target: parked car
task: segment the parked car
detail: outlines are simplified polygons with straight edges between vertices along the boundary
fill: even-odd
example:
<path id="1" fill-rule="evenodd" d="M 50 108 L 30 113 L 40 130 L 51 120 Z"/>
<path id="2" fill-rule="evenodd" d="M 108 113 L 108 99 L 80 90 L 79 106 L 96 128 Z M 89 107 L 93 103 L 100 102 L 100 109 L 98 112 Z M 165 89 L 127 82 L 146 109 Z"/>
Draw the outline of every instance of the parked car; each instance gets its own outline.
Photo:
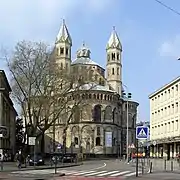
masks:
<path id="1" fill-rule="evenodd" d="M 29 165 L 31 166 L 35 165 L 38 166 L 46 164 L 44 162 L 44 161 L 43 157 L 40 155 L 34 155 L 36 156 L 32 155 L 29 160 Z"/>
<path id="2" fill-rule="evenodd" d="M 77 158 L 77 155 L 75 154 L 67 153 L 63 155 L 63 159 L 62 159 L 64 163 L 67 163 L 76 162 Z"/>

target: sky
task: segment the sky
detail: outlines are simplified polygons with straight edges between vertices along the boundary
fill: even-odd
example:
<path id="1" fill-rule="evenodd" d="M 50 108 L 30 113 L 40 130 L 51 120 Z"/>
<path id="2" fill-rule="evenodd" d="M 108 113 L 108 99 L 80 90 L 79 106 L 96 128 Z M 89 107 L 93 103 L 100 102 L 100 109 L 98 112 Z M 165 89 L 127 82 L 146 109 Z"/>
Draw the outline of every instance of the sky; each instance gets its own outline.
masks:
<path id="1" fill-rule="evenodd" d="M 17 42 L 22 40 L 43 41 L 53 45 L 64 17 L 73 41 L 72 56 L 75 59 L 75 53 L 84 40 L 91 51 L 91 56 L 93 60 L 105 67 L 106 63 L 106 53 L 105 48 L 113 26 L 115 26 L 123 47 L 122 61 L 123 67 L 122 71 L 123 77 L 123 83 L 128 87 L 128 91 L 132 93 L 132 98 L 139 103 L 138 117 L 140 121 L 149 120 L 149 102 L 148 95 L 150 94 L 179 75 L 180 63 L 177 59 L 180 55 L 180 16 L 170 11 L 159 4 L 154 0 L 66 0 L 0 0 L 0 45 L 8 49 L 12 49 Z M 166 0 L 161 1 L 180 12 L 180 0 L 175 0 L 172 1 Z M 8 74 L 5 62 L 1 59 L 0 64 L 1 69 L 5 69 Z"/>

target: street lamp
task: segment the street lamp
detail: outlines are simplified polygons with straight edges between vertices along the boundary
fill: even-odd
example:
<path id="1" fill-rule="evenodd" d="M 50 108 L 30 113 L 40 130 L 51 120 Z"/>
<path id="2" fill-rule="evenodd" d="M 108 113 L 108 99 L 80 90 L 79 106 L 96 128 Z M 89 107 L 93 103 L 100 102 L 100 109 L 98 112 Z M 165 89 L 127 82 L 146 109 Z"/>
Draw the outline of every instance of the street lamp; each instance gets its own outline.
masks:
<path id="1" fill-rule="evenodd" d="M 127 164 L 129 161 L 128 156 L 129 152 L 128 148 L 129 144 L 129 131 L 128 133 L 129 129 L 129 110 L 128 106 L 129 98 L 130 100 L 132 95 L 133 94 L 129 93 L 128 88 L 127 86 L 123 84 L 123 85 L 126 89 L 126 94 L 124 91 L 123 94 L 123 98 L 125 98 L 127 102 L 126 105 L 127 103 L 127 107 L 126 111 L 127 115 L 126 114 L 127 118 L 126 116 L 127 120 L 126 131 L 126 148 L 127 160 Z"/>

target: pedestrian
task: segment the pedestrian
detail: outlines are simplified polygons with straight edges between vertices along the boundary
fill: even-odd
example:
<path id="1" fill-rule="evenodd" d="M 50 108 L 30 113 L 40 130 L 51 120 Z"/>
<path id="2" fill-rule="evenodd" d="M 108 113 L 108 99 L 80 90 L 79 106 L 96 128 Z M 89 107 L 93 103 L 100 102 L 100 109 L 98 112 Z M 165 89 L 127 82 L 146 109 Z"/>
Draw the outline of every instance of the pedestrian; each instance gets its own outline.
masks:
<path id="1" fill-rule="evenodd" d="M 22 155 L 20 150 L 17 157 L 18 168 L 21 169 L 22 165 Z"/>
<path id="2" fill-rule="evenodd" d="M 0 154 L 0 159 L 1 171 L 3 171 L 3 154 Z"/>

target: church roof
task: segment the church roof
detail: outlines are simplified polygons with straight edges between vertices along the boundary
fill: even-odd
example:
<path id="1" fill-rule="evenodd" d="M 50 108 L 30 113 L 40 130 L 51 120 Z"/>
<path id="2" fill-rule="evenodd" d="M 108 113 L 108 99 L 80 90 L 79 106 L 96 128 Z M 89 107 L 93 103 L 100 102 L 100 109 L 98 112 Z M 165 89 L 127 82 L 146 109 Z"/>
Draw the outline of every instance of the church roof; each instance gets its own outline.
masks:
<path id="1" fill-rule="evenodd" d="M 122 45 L 119 38 L 117 33 L 115 29 L 115 27 L 113 27 L 113 31 L 112 31 L 111 35 L 107 44 L 107 49 L 112 48 L 117 48 L 122 50 Z"/>
<path id="2" fill-rule="evenodd" d="M 58 34 L 56 38 L 56 43 L 61 42 L 67 42 L 72 45 L 72 40 L 67 27 L 65 23 L 65 21 L 64 19 Z"/>
<path id="3" fill-rule="evenodd" d="M 77 51 L 77 55 L 76 59 L 72 62 L 72 65 L 77 64 L 83 64 L 92 65 L 96 65 L 100 66 L 100 65 L 93 61 L 90 56 L 91 52 L 90 49 L 85 46 L 85 43 L 83 43 L 82 47 Z"/>
<path id="4" fill-rule="evenodd" d="M 115 92 L 115 91 L 110 89 L 108 86 L 104 86 L 97 84 L 93 82 L 92 83 L 88 83 L 83 85 L 78 89 L 81 90 L 90 90 L 94 91 L 92 90 L 96 91 L 100 91 L 111 92 Z M 73 90 L 74 89 L 70 90 L 73 91 Z"/>

